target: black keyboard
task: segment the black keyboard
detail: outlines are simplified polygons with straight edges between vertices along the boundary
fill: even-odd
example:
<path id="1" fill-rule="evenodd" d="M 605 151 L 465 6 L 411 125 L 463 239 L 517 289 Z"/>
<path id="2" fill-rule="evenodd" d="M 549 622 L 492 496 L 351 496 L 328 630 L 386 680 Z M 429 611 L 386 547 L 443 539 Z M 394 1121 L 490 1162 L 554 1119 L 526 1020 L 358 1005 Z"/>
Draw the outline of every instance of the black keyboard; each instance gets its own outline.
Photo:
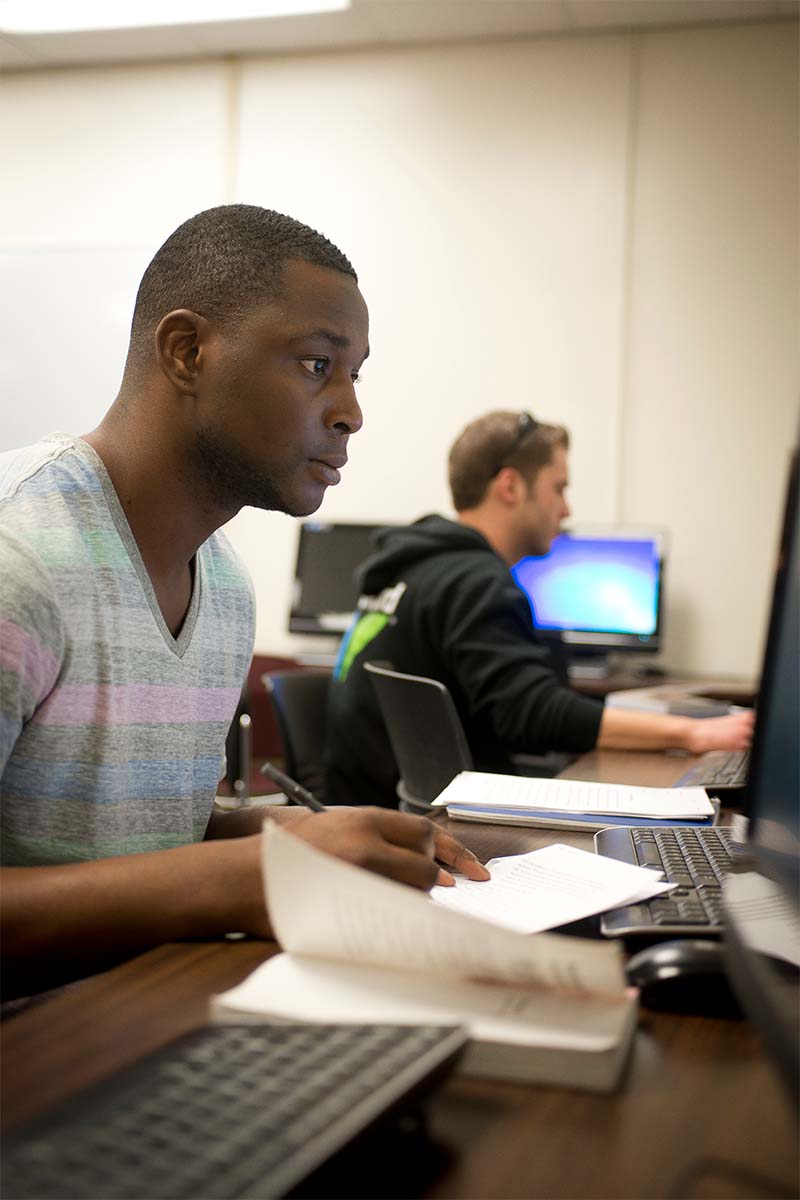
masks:
<path id="1" fill-rule="evenodd" d="M 698 786 L 706 788 L 712 791 L 743 788 L 747 782 L 750 758 L 750 751 L 709 751 L 674 784 L 675 787 Z"/>
<path id="2" fill-rule="evenodd" d="M 743 853 L 744 847 L 734 839 L 729 829 L 715 827 L 692 829 L 685 827 L 654 828 L 633 826 L 602 829 L 595 834 L 596 853 L 638 866 L 660 868 L 664 873 L 664 879 L 679 885 L 674 891 L 605 913 L 601 919 L 601 932 L 607 936 L 686 934 L 717 934 L 721 932 L 721 886 L 724 875 L 730 871 L 737 856 Z"/>
<path id="3" fill-rule="evenodd" d="M 208 1027 L 184 1037 L 4 1140 L 2 1195 L 10 1200 L 173 1200 L 225 1200 L 230 1197 L 264 1200 L 282 1196 L 383 1113 L 445 1074 L 466 1042 L 466 1032 L 458 1027 L 378 1025 L 249 1024 Z"/>

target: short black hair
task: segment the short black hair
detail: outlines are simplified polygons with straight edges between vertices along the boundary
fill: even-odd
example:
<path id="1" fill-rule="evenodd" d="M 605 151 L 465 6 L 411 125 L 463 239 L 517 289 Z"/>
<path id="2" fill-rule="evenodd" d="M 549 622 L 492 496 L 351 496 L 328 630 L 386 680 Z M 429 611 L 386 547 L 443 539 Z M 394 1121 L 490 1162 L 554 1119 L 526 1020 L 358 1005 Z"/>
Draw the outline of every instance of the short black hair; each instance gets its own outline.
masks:
<path id="1" fill-rule="evenodd" d="M 137 294 L 131 329 L 131 349 L 137 357 L 147 351 L 152 333 L 165 313 L 184 307 L 222 324 L 239 319 L 253 308 L 271 301 L 280 293 L 282 272 L 289 261 L 300 260 L 346 273 L 357 282 L 357 276 L 349 260 L 332 242 L 310 227 L 286 215 L 254 205 L 234 204 L 210 208 L 188 219 L 174 231 L 155 254 L 143 275 Z"/>

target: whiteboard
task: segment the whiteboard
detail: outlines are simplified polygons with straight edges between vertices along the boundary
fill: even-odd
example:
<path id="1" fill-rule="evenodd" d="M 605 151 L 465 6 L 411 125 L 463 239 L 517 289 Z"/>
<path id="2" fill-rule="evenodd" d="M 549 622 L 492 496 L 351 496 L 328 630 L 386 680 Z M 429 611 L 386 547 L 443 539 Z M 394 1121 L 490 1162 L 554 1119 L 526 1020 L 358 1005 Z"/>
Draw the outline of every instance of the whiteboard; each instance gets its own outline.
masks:
<path id="1" fill-rule="evenodd" d="M 77 247 L 30 249 L 0 248 L 0 451 L 30 443 L 55 430 L 80 435 L 94 429 L 118 393 L 127 351 L 130 325 L 138 283 L 154 251 L 151 247 Z"/>

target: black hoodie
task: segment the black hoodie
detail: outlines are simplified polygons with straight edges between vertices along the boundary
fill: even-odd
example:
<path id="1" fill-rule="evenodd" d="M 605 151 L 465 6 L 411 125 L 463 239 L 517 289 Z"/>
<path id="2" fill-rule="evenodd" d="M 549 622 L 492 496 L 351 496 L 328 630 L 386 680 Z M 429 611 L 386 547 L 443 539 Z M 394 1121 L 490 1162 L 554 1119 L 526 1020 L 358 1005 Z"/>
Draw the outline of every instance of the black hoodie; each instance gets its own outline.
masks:
<path id="1" fill-rule="evenodd" d="M 555 750 L 581 753 L 595 746 L 603 703 L 580 696 L 559 680 L 548 650 L 534 630 L 528 599 L 515 582 L 507 566 L 478 531 L 432 514 L 407 527 L 382 529 L 376 537 L 377 551 L 359 568 L 360 608 L 341 646 L 330 697 L 326 756 L 328 801 L 336 803 L 374 803 L 396 807 L 397 769 L 370 681 L 362 666 L 364 661 L 378 661 L 402 672 L 435 678 L 448 686 L 460 715 L 477 769 L 510 772 L 512 753 L 540 754 Z"/>

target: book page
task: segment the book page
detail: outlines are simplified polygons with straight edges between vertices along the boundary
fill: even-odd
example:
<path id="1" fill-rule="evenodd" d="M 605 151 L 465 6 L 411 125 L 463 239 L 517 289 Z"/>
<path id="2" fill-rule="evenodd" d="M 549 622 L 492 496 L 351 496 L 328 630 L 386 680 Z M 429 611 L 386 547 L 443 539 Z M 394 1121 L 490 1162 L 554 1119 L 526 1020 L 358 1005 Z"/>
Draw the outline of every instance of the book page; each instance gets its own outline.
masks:
<path id="1" fill-rule="evenodd" d="M 701 818 L 711 816 L 714 810 L 704 788 L 660 788 L 517 776 L 465 771 L 456 776 L 433 803 L 437 807 L 453 805 L 536 810 L 568 813 L 572 812 L 659 818 Z"/>
<path id="2" fill-rule="evenodd" d="M 623 905 L 640 901 L 673 889 L 676 885 L 660 881 L 664 872 L 623 863 L 570 846 L 556 844 L 532 852 L 493 860 L 488 865 L 493 876 L 483 884 L 458 876 L 454 887 L 436 886 L 431 893 L 432 899 L 448 908 L 477 916 L 522 933 L 535 933 Z"/>
<path id="3" fill-rule="evenodd" d="M 618 995 L 626 986 L 620 946 L 616 944 L 542 934 L 530 938 L 435 904 L 428 894 L 378 876 L 319 851 L 267 820 L 263 840 L 263 865 L 266 900 L 278 941 L 285 950 L 293 954 L 459 978 L 480 979 Z"/>
<path id="4" fill-rule="evenodd" d="M 620 1006 L 626 995 L 608 999 L 464 981 L 444 981 L 428 975 L 331 962 L 280 953 L 261 965 L 240 984 L 214 999 L 216 1015 L 259 1014 L 299 1021 L 467 1024 L 473 1037 L 529 1045 L 597 1049 L 615 1042 L 619 1038 Z"/>

